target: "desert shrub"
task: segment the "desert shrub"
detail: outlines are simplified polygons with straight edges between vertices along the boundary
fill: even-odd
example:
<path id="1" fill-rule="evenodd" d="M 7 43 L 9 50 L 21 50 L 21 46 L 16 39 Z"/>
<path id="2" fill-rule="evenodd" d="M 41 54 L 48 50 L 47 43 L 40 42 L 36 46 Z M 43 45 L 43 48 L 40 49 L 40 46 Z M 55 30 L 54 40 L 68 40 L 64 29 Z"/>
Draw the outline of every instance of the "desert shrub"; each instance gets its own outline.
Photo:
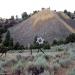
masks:
<path id="1" fill-rule="evenodd" d="M 23 51 L 25 50 L 21 50 L 17 52 L 22 53 L 25 52 Z"/>
<path id="2" fill-rule="evenodd" d="M 17 60 L 21 60 L 22 58 L 22 56 L 20 55 L 16 55 Z"/>
<path id="3" fill-rule="evenodd" d="M 75 50 L 74 50 L 70 52 L 70 58 L 73 60 L 75 60 Z"/>
<path id="4" fill-rule="evenodd" d="M 54 63 L 53 66 L 54 72 L 55 72 L 60 68 L 60 64 L 58 63 Z"/>
<path id="5" fill-rule="evenodd" d="M 47 55 L 45 55 L 45 58 L 48 62 L 49 60 L 49 56 Z"/>
<path id="6" fill-rule="evenodd" d="M 28 72 L 32 72 L 32 75 L 38 75 L 44 72 L 44 69 L 41 65 L 39 68 L 36 66 L 31 66 L 33 67 L 29 67 Z"/>
<path id="7" fill-rule="evenodd" d="M 59 48 L 58 47 L 57 51 L 63 51 L 65 49 Z"/>
<path id="8" fill-rule="evenodd" d="M 71 60 L 65 59 L 67 60 L 59 60 L 59 64 L 60 62 L 61 67 L 66 68 L 67 68 L 72 64 Z"/>
<path id="9" fill-rule="evenodd" d="M 70 71 L 69 75 L 75 75 L 75 69 L 74 69 Z"/>

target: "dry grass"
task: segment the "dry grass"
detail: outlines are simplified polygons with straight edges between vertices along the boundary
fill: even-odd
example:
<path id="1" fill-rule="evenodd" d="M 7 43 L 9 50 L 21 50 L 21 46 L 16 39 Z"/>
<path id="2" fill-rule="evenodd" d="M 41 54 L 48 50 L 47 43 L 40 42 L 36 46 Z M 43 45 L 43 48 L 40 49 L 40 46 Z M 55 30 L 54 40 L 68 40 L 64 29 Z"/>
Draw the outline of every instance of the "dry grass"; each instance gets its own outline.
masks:
<path id="1" fill-rule="evenodd" d="M 53 11 L 48 10 L 50 9 L 46 9 L 44 10 L 43 10 L 40 12 L 32 16 L 31 18 L 33 26 L 34 28 L 40 21 L 43 22 L 49 19 L 52 19 L 54 16 L 52 12 Z"/>

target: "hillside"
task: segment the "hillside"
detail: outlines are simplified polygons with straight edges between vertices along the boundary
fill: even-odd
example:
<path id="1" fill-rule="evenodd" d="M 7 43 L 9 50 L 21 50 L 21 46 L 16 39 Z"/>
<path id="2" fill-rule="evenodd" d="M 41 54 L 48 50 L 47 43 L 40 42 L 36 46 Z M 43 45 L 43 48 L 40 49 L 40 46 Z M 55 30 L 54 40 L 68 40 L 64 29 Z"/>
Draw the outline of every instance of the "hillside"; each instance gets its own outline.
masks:
<path id="1" fill-rule="evenodd" d="M 61 18 L 68 24 L 74 28 L 75 28 L 75 19 L 73 20 L 74 19 L 70 19 L 70 17 L 62 12 L 59 12 L 58 14 L 60 17 Z"/>
<path id="2" fill-rule="evenodd" d="M 26 20 L 19 24 L 9 29 L 12 37 L 13 37 L 13 38 L 15 42 L 19 41 L 20 43 L 24 45 L 28 45 L 28 44 L 33 42 L 35 36 L 41 36 L 42 37 L 50 43 L 56 38 L 57 39 L 63 39 L 71 33 L 75 33 L 75 31 L 74 27 L 71 26 L 73 25 L 70 25 L 61 18 L 57 13 L 58 12 L 50 11 L 49 9 L 45 9 L 35 14 Z"/>

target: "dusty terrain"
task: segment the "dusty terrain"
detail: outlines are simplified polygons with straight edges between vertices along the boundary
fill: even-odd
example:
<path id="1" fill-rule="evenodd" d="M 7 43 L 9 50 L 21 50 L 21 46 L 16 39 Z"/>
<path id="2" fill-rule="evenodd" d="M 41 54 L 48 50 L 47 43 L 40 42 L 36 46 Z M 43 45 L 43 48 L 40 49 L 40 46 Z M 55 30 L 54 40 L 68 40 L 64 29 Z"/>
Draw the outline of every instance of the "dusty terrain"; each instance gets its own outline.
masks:
<path id="1" fill-rule="evenodd" d="M 44 54 L 41 52 L 37 53 L 37 50 L 33 50 L 32 56 L 29 49 L 27 52 L 27 50 L 23 51 L 12 51 L 8 52 L 6 56 L 4 54 L 1 58 L 0 56 L 0 74 L 2 75 L 6 73 L 8 75 L 32 75 L 33 72 L 34 74 L 34 70 L 30 69 L 31 68 L 36 67 L 38 70 L 39 72 L 41 69 L 40 70 L 38 69 L 42 66 L 44 69 L 44 71 L 36 75 L 71 75 L 71 73 L 73 70 L 74 68 L 75 70 L 75 52 L 74 54 L 75 50 L 75 43 L 69 43 L 71 44 L 56 46 L 53 47 L 49 50 L 45 50 L 44 52 L 46 53 Z M 58 51 L 59 48 L 63 49 L 62 51 Z M 37 72 L 36 70 L 35 68 L 35 72 Z"/>

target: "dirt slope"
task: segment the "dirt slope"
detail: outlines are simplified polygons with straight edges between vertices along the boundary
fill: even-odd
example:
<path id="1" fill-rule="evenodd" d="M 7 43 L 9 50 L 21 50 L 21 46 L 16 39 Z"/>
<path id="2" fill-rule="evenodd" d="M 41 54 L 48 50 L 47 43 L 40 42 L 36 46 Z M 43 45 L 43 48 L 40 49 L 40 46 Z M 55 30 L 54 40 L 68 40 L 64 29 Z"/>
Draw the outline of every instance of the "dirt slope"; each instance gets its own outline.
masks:
<path id="1" fill-rule="evenodd" d="M 56 12 L 52 11 L 49 10 L 49 9 L 45 9 L 35 14 L 26 20 L 19 24 L 9 29 L 12 37 L 13 37 L 14 41 L 18 41 L 22 44 L 24 45 L 28 45 L 28 44 L 33 42 L 35 36 L 41 36 L 42 37 L 50 43 L 56 38 L 57 39 L 62 39 L 71 33 L 75 33 L 75 30 L 70 26 L 72 25 L 67 24 Z"/>

